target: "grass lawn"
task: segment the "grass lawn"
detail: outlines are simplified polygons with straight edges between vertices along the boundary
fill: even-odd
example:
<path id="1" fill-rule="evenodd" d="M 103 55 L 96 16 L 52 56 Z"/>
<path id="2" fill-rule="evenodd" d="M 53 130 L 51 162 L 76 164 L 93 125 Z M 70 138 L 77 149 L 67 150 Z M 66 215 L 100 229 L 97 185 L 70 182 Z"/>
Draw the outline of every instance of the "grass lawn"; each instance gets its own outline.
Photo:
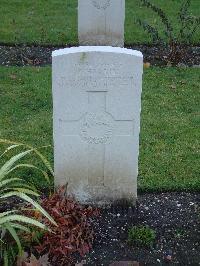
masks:
<path id="1" fill-rule="evenodd" d="M 27 0 L 1 0 L 0 7 L 0 43 L 13 43 L 42 44 L 58 45 L 73 44 L 77 44 L 77 0 L 41 0 L 37 1 Z M 126 44 L 141 43 L 150 43 L 151 41 L 148 35 L 144 32 L 142 28 L 134 24 L 134 18 L 142 18 L 150 22 L 162 31 L 163 31 L 160 20 L 152 12 L 141 6 L 139 0 L 126 0 L 126 12 L 125 35 L 125 40 Z M 176 18 L 180 5 L 182 1 L 178 0 L 150 0 L 154 3 L 163 8 L 169 16 L 176 30 L 178 29 L 178 22 Z M 193 15 L 199 15 L 200 9 L 199 0 L 191 0 L 191 6 L 190 10 Z M 199 38 L 200 34 L 198 31 L 194 37 L 194 43 L 199 43 Z"/>
<path id="2" fill-rule="evenodd" d="M 200 99 L 199 95 L 200 83 L 199 69 L 163 68 L 158 68 L 154 67 L 145 70 L 144 77 L 142 104 L 142 123 L 140 143 L 139 186 L 141 190 L 158 191 L 167 190 L 200 189 L 200 182 L 199 169 L 200 161 L 197 157 L 200 134 L 198 126 L 198 111 L 200 104 Z M 38 146 L 52 144 L 52 111 L 51 88 L 51 67 L 40 68 L 28 67 L 21 68 L 15 67 L 0 67 L 0 97 L 1 101 L 0 110 L 0 138 L 4 138 L 26 142 Z M 38 177 L 38 175 L 25 172 L 24 177 L 32 178 L 42 186 L 43 182 Z M 44 152 L 53 163 L 52 149 L 49 149 Z"/>

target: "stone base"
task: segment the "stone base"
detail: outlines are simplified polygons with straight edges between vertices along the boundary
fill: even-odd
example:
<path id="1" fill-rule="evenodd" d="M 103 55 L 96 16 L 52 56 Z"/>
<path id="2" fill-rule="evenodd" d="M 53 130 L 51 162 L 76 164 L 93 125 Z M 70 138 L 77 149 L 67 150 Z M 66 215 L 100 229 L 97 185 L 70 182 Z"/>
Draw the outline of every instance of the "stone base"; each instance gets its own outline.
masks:
<path id="1" fill-rule="evenodd" d="M 124 45 L 124 41 L 121 37 L 115 36 L 111 36 L 103 34 L 104 35 L 97 35 L 93 33 L 94 34 L 83 35 L 79 35 L 79 42 L 80 46 L 88 46 L 92 44 L 94 46 L 108 46 L 119 47 L 123 47 Z"/>

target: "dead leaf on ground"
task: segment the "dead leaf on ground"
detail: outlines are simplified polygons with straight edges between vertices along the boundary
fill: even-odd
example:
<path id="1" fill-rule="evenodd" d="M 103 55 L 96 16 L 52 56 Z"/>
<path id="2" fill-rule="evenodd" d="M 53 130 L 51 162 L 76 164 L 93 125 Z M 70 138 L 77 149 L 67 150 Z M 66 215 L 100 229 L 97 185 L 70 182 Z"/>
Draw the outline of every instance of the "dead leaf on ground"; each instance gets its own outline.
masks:
<path id="1" fill-rule="evenodd" d="M 22 256 L 17 256 L 17 263 L 16 261 L 17 265 L 18 266 L 22 266 L 24 261 L 26 261 L 28 257 L 28 253 L 27 252 L 23 252 Z"/>
<path id="2" fill-rule="evenodd" d="M 48 258 L 48 254 L 46 254 L 42 256 L 38 259 L 37 259 L 32 253 L 30 257 L 28 257 L 28 253 L 25 252 L 20 258 L 18 255 L 17 262 L 17 266 L 51 266 Z"/>
<path id="3" fill-rule="evenodd" d="M 186 84 L 186 81 L 185 80 L 181 80 L 178 82 L 182 85 Z"/>
<path id="4" fill-rule="evenodd" d="M 144 64 L 144 68 L 149 68 L 151 64 L 149 62 L 145 62 Z"/>
<path id="5" fill-rule="evenodd" d="M 32 65 L 34 64 L 34 60 L 28 59 L 30 58 L 25 58 L 25 59 L 27 63 L 27 64 Z"/>
<path id="6" fill-rule="evenodd" d="M 51 266 L 49 261 L 49 257 L 48 254 L 44 254 L 46 255 L 40 256 L 38 261 L 40 262 L 41 266 Z"/>
<path id="7" fill-rule="evenodd" d="M 173 66 L 172 65 L 172 64 L 169 60 L 167 63 L 168 68 L 169 67 Z"/>
<path id="8" fill-rule="evenodd" d="M 173 85 L 170 85 L 171 90 L 172 89 L 176 89 L 176 85 L 175 84 L 171 84 Z"/>
<path id="9" fill-rule="evenodd" d="M 9 77 L 14 80 L 16 80 L 17 76 L 14 74 L 10 74 Z"/>
<path id="10" fill-rule="evenodd" d="M 80 263 L 76 263 L 75 266 L 81 266 L 86 265 L 86 260 L 82 260 Z"/>

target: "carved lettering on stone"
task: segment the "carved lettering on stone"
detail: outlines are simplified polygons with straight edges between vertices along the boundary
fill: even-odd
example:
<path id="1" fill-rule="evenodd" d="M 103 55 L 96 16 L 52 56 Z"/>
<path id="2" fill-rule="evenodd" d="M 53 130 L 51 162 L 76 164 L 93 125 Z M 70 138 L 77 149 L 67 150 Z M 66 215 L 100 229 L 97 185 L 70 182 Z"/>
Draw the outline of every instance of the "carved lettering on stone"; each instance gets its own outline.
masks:
<path id="1" fill-rule="evenodd" d="M 113 202 L 116 200 L 125 199 L 134 202 L 137 196 L 137 175 L 139 144 L 141 93 L 143 61 L 141 53 L 127 49 L 107 47 L 78 47 L 54 51 L 52 60 L 53 70 L 54 137 L 55 185 L 63 185 L 68 183 L 68 193 L 83 203 L 105 204 Z"/>
<path id="2" fill-rule="evenodd" d="M 107 0 L 103 1 L 99 0 L 92 0 L 92 2 L 93 6 L 97 8 L 97 9 L 101 9 L 105 10 L 109 5 L 110 7 L 110 1 L 112 0 Z"/>

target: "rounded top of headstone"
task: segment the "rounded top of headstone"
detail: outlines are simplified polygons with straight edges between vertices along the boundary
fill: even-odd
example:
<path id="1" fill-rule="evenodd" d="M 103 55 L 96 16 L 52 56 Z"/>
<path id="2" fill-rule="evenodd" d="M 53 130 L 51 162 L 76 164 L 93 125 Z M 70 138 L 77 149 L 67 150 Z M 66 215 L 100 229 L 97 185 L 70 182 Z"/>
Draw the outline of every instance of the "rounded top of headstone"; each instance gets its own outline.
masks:
<path id="1" fill-rule="evenodd" d="M 80 47 L 75 47 L 67 48 L 56 50 L 52 52 L 52 57 L 60 56 L 63 55 L 76 53 L 91 52 L 102 52 L 115 53 L 133 55 L 142 58 L 144 57 L 140 51 L 125 48 L 106 46 L 78 46 Z"/>

